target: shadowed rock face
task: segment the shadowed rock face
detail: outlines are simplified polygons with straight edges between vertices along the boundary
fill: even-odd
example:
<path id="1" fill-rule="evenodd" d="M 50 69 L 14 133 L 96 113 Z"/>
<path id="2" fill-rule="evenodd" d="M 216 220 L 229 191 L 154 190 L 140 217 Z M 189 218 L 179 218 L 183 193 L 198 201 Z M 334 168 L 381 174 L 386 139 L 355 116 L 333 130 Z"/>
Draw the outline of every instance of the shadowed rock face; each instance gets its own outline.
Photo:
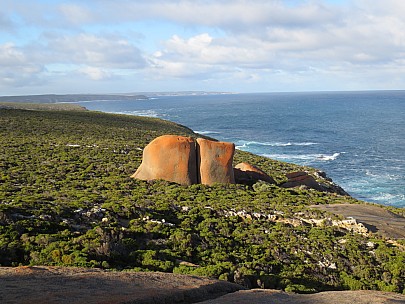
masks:
<path id="1" fill-rule="evenodd" d="M 169 135 L 164 135 L 155 139 L 144 148 L 142 163 L 138 170 L 130 177 L 142 180 L 146 180 L 161 179 L 185 185 L 189 185 L 197 183 L 197 169 L 195 143 L 193 139 L 188 137 Z"/>
<path id="2" fill-rule="evenodd" d="M 232 164 L 235 150 L 235 146 L 233 143 L 223 142 L 216 142 L 200 138 L 197 138 L 197 152 L 198 158 L 200 183 L 208 185 L 212 185 L 214 183 L 235 183 L 234 174 Z"/>
<path id="3" fill-rule="evenodd" d="M 260 180 L 266 182 L 270 183 L 275 184 L 275 182 L 273 178 L 268 175 L 263 171 L 255 166 L 252 165 L 248 163 L 243 162 L 236 165 L 234 169 L 235 181 L 236 183 L 249 184 L 253 184 Z"/>

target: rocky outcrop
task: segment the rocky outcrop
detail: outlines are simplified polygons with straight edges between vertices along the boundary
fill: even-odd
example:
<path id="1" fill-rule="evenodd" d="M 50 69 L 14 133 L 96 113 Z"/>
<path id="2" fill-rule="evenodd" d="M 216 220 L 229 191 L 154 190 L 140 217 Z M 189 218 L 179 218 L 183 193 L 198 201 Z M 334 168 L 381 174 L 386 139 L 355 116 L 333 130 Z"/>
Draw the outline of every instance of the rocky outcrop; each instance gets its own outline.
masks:
<path id="1" fill-rule="evenodd" d="M 290 188 L 302 186 L 320 191 L 324 191 L 324 188 L 315 180 L 316 179 L 307 173 L 308 172 L 301 171 L 297 172 L 293 172 L 286 174 L 288 181 L 282 184 L 281 187 L 288 188 Z"/>
<path id="2" fill-rule="evenodd" d="M 348 291 L 330 291 L 311 294 L 299 294 L 271 289 L 254 289 L 250 290 L 242 290 L 232 293 L 227 294 L 221 297 L 201 302 L 201 304 L 243 304 L 247 303 L 254 304 L 275 303 L 284 304 L 319 304 L 323 303 L 334 304 L 350 304 L 354 303 L 359 304 L 367 304 L 371 303 L 376 304 L 394 304 L 405 303 L 405 295 L 391 292 L 385 292 L 368 290 Z"/>
<path id="3" fill-rule="evenodd" d="M 288 181 L 282 184 L 281 183 L 281 187 L 288 188 L 298 187 L 302 186 L 324 192 L 334 193 L 346 196 L 350 196 L 345 190 L 336 184 L 329 178 L 327 177 L 325 173 L 321 171 L 317 171 L 312 173 L 314 176 L 310 175 L 308 172 L 302 171 L 297 172 L 293 172 L 286 174 Z"/>
<path id="4" fill-rule="evenodd" d="M 354 303 L 361 304 L 404 303 L 405 295 L 397 293 L 365 290 L 353 291 L 331 291 L 312 294 L 299 294 L 271 289 L 256 289 L 248 290 L 244 287 L 233 283 L 196 276 L 154 272 L 108 271 L 95 268 L 80 268 L 49 266 L 23 267 L 0 267 L 0 275 L 2 282 L 0 286 L 0 298 L 3 303 L 55 303 L 59 304 L 100 303 L 137 303 L 141 304 L 174 303 L 233 304 L 245 303 L 256 304 L 266 303 L 301 304 L 323 303 L 336 304 L 349 304 Z M 256 279 L 254 283 L 266 288 L 269 282 Z M 248 276 L 239 276 L 245 284 L 252 278 Z"/>
<path id="5" fill-rule="evenodd" d="M 131 177 L 136 179 L 145 180 L 150 180 L 161 179 L 185 185 L 189 185 L 199 183 L 210 185 L 217 183 L 235 183 L 232 165 L 235 148 L 234 143 L 218 142 L 200 138 L 195 141 L 189 137 L 170 135 L 165 135 L 155 139 L 144 148 L 142 162 L 139 168 Z"/>
<path id="6" fill-rule="evenodd" d="M 242 162 L 235 166 L 234 170 L 235 182 L 237 183 L 251 185 L 259 181 L 263 181 L 268 183 L 275 184 L 275 180 L 260 169 L 248 163 Z"/>
<path id="7" fill-rule="evenodd" d="M 0 297 L 1 303 L 36 303 L 59 304 L 108 303 L 122 304 L 126 303 L 149 304 L 174 303 L 195 303 L 222 296 L 226 294 L 245 289 L 244 287 L 233 283 L 203 277 L 157 272 L 109 271 L 93 268 L 55 267 L 57 266 L 23 267 L 0 267 Z"/>
<path id="8" fill-rule="evenodd" d="M 161 179 L 185 185 L 190 185 L 198 182 L 197 175 L 197 168 L 195 144 L 194 140 L 192 138 L 188 137 L 169 135 L 164 135 L 155 139 L 144 148 L 142 163 L 138 169 L 131 177 L 136 179 L 147 180 Z"/>
<path id="9" fill-rule="evenodd" d="M 257 167 L 244 162 L 240 163 L 233 168 L 232 166 L 235 147 L 234 143 L 225 142 L 221 142 L 199 138 L 195 140 L 193 138 L 173 135 L 164 135 L 155 139 L 145 147 L 141 165 L 131 177 L 136 179 L 145 180 L 152 180 L 161 179 L 185 185 L 190 185 L 199 183 L 212 186 L 215 182 L 224 184 L 235 183 L 252 186 L 259 181 L 276 184 L 273 178 Z M 299 171 L 286 174 L 288 181 L 278 186 L 285 188 L 290 188 L 302 186 L 320 191 L 335 193 L 342 195 L 348 195 L 342 188 L 337 185 L 330 179 L 326 177 L 325 173 L 320 171 L 311 173 L 312 175 L 304 171 Z"/>
<path id="10" fill-rule="evenodd" d="M 234 174 L 232 166 L 233 158 L 235 150 L 235 146 L 233 143 L 223 142 L 217 142 L 208 140 L 201 138 L 197 138 L 197 153 L 199 176 L 199 180 L 201 184 L 211 185 L 215 183 L 235 183 Z"/>
<path id="11" fill-rule="evenodd" d="M 323 191 L 332 193 L 336 193 L 340 195 L 349 196 L 351 195 L 348 193 L 341 187 L 335 183 L 328 177 L 327 176 L 325 172 L 321 171 L 316 171 L 314 174 L 316 178 L 322 181 L 321 183 L 324 189 Z"/>

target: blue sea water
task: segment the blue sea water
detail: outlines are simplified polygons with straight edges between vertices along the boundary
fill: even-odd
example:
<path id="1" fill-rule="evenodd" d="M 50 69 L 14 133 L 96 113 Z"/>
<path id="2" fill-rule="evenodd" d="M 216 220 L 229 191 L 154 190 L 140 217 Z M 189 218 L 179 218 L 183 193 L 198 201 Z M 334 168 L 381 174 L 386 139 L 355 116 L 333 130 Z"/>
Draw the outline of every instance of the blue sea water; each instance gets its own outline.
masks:
<path id="1" fill-rule="evenodd" d="M 275 159 L 315 167 L 324 171 L 337 183 L 353 196 L 366 201 L 401 207 L 405 207 L 405 91 L 372 91 L 368 92 L 336 92 L 290 93 L 227 94 L 186 96 L 163 96 L 147 100 L 127 101 L 104 101 L 86 102 L 81 104 L 91 110 L 107 112 L 158 117 L 186 125 L 195 131 L 221 140 L 234 142 L 237 148 Z"/>

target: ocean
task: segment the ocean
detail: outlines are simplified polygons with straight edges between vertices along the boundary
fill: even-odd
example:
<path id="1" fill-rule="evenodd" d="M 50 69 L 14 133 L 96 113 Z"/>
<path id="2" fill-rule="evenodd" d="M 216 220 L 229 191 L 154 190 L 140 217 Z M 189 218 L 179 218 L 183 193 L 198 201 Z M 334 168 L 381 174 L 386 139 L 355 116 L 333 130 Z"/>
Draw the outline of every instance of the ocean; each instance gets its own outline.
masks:
<path id="1" fill-rule="evenodd" d="M 79 103 L 89 109 L 113 113 L 158 117 L 185 125 L 197 132 L 225 141 L 234 142 L 238 149 L 275 159 L 314 167 L 324 171 L 331 178 L 354 197 L 365 201 L 405 208 L 405 91 L 370 91 L 368 92 L 331 92 L 285 93 L 225 94 L 215 94 L 184 96 L 159 96 L 147 100 L 125 101 L 96 101 Z"/>

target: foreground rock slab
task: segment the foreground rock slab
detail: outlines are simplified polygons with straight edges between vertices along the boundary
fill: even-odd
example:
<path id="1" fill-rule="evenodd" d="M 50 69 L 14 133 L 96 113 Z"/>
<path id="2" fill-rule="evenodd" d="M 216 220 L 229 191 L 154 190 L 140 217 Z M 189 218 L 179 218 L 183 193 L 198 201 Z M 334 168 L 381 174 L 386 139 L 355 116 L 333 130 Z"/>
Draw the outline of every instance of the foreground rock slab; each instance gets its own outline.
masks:
<path id="1" fill-rule="evenodd" d="M 368 303 L 379 304 L 383 303 L 392 304 L 405 303 L 405 295 L 385 292 L 367 291 L 352 291 L 324 292 L 316 294 L 302 295 L 273 290 L 247 290 L 241 286 L 227 282 L 194 276 L 190 276 L 165 273 L 124 272 L 106 271 L 95 269 L 64 267 L 36 266 L 38 267 L 0 267 L 0 303 L 5 304 L 45 303 L 102 304 L 135 303 L 140 304 L 177 303 L 234 304 L 268 304 L 272 303 L 287 304 L 307 304 L 312 303 L 327 304 L 364 304 Z"/>
<path id="2" fill-rule="evenodd" d="M 242 290 L 218 298 L 202 302 L 200 303 L 209 304 L 243 304 L 247 303 L 252 304 L 271 304 L 275 303 L 280 304 L 351 304 L 394 304 L 405 303 L 405 295 L 398 294 L 394 293 L 373 291 L 339 291 L 323 292 L 315 294 L 298 294 L 290 293 L 274 290 Z"/>
<path id="3" fill-rule="evenodd" d="M 243 289 L 243 287 L 232 283 L 193 276 L 189 276 L 164 273 L 122 272 L 105 271 L 98 269 L 51 267 L 0 267 L 0 303 L 4 304 L 47 303 L 103 304 L 130 303 L 144 304 L 165 303 L 194 303 L 221 296 L 228 293 Z"/>
<path id="4" fill-rule="evenodd" d="M 405 295 L 393 293 L 372 291 L 343 291 L 301 295 L 274 290 L 247 290 L 241 286 L 227 282 L 194 276 L 179 275 L 167 273 L 118 272 L 84 268 L 40 266 L 36 267 L 0 267 L 0 303 L 5 304 L 47 303 L 100 304 L 136 303 L 140 304 L 171 303 L 240 304 L 268 304 L 272 303 L 287 304 L 318 304 L 347 304 L 351 303 L 362 304 L 370 303 L 377 304 L 385 303 L 390 304 L 405 303 Z"/>

